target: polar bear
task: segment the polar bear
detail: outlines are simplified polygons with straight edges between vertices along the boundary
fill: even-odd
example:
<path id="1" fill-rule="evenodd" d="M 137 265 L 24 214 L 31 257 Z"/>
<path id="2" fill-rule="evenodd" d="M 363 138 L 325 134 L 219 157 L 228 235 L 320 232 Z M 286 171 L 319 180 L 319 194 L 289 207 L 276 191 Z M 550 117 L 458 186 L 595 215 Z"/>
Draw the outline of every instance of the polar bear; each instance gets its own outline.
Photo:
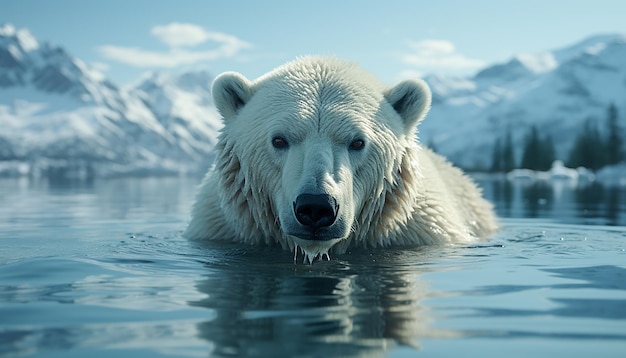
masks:
<path id="1" fill-rule="evenodd" d="M 481 196 L 481 192 L 471 180 L 442 157 L 417 142 L 417 126 L 430 108 L 431 92 L 423 80 L 410 80 L 388 87 L 354 63 L 331 57 L 310 56 L 294 60 L 253 81 L 235 72 L 223 73 L 216 78 L 212 88 L 215 105 L 224 122 L 216 147 L 216 161 L 202 181 L 192 210 L 191 219 L 184 235 L 192 239 L 226 240 L 254 244 L 277 244 L 298 254 L 299 247 L 307 260 L 329 258 L 329 252 L 343 253 L 351 247 L 384 247 L 392 245 L 421 245 L 437 243 L 468 242 L 485 237 L 496 230 L 497 224 L 490 204 Z"/>

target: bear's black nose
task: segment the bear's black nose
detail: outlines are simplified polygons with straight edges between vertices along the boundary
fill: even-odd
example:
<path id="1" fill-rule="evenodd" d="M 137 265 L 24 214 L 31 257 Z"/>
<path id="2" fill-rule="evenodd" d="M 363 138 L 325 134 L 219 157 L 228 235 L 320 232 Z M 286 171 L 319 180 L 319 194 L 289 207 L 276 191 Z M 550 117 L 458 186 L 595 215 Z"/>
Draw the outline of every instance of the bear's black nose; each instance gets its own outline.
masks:
<path id="1" fill-rule="evenodd" d="M 299 223 L 314 230 L 322 227 L 326 227 L 333 224 L 337 216 L 338 206 L 334 198 L 325 194 L 302 194 L 297 197 L 295 202 L 293 203 L 295 215 Z"/>

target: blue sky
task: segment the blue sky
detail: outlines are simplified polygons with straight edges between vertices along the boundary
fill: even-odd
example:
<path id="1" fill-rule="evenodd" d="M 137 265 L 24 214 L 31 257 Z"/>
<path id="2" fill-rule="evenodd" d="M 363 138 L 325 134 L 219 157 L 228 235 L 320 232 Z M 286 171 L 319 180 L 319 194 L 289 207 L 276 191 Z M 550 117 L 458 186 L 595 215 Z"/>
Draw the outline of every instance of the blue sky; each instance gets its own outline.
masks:
<path id="1" fill-rule="evenodd" d="M 88 1 L 84 0 L 1 0 L 0 5 L 0 23 L 10 23 L 19 28 L 27 28 L 40 40 L 63 46 L 72 54 L 98 69 L 120 86 L 131 83 L 143 73 L 152 70 L 180 71 L 202 68 L 216 74 L 223 71 L 234 70 L 254 78 L 295 57 L 308 54 L 330 54 L 356 61 L 389 84 L 409 76 L 418 76 L 425 73 L 470 74 L 486 64 L 505 61 L 516 53 L 537 52 L 569 45 L 591 35 L 605 33 L 626 33 L 626 0 L 565 1 L 534 0 L 514 1 L 493 0 L 385 1 L 351 0 L 285 1 L 191 0 L 187 1 L 133 0 Z"/>

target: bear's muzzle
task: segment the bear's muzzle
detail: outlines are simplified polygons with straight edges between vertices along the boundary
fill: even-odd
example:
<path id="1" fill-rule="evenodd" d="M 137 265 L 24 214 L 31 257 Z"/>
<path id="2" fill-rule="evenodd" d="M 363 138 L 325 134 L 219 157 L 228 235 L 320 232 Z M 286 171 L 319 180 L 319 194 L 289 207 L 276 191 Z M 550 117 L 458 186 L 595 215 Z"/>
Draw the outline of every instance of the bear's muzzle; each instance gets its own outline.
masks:
<path id="1" fill-rule="evenodd" d="M 315 235 L 321 230 L 330 226 L 335 222 L 339 208 L 336 200 L 332 196 L 325 194 L 300 194 L 293 203 L 293 210 L 297 220 L 307 232 L 312 233 L 311 238 L 315 239 L 319 235 Z M 317 239 L 324 239 L 322 236 Z"/>

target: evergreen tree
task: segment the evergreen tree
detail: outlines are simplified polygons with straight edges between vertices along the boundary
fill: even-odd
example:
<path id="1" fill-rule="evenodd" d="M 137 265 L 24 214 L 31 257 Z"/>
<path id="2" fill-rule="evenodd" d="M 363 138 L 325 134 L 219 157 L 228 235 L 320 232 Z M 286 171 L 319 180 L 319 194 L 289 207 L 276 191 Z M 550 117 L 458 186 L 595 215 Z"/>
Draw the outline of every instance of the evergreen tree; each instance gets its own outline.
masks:
<path id="1" fill-rule="evenodd" d="M 607 113 L 607 128 L 606 151 L 606 164 L 608 165 L 620 163 L 624 159 L 623 144 L 623 140 L 621 136 L 618 120 L 618 112 L 616 106 L 612 103 L 609 107 Z"/>
<path id="2" fill-rule="evenodd" d="M 546 136 L 546 138 L 542 139 L 536 126 L 531 126 L 524 145 L 524 149 L 520 166 L 522 168 L 541 171 L 546 171 L 550 169 L 555 159 L 555 151 L 553 142 L 551 136 Z"/>
<path id="3" fill-rule="evenodd" d="M 546 171 L 551 168 L 553 163 L 556 159 L 556 152 L 553 140 L 551 136 L 547 135 L 545 139 L 542 142 L 541 156 L 541 160 L 539 164 L 539 170 Z"/>
<path id="4" fill-rule="evenodd" d="M 574 145 L 571 150 L 567 166 L 572 167 L 576 167 L 583 166 L 592 170 L 597 170 L 606 164 L 606 153 L 604 144 L 596 125 L 595 126 L 589 118 L 585 123 L 581 132 L 576 139 Z"/>
<path id="5" fill-rule="evenodd" d="M 512 138 L 510 130 L 507 130 L 506 137 L 505 135 L 505 140 L 502 151 L 502 155 L 501 170 L 504 172 L 508 172 L 516 168 L 515 159 L 515 155 L 513 145 Z"/>
<path id="6" fill-rule="evenodd" d="M 539 164 L 539 159 L 541 156 L 541 141 L 539 137 L 538 131 L 536 126 L 532 126 L 526 138 L 520 165 L 521 168 L 534 170 L 538 170 Z"/>
<path id="7" fill-rule="evenodd" d="M 496 172 L 508 172 L 516 168 L 515 159 L 515 155 L 513 145 L 512 136 L 510 130 L 507 131 L 504 137 L 504 141 L 500 138 L 496 139 L 493 148 L 492 154 L 491 171 Z"/>
<path id="8" fill-rule="evenodd" d="M 501 140 L 499 137 L 495 142 L 492 154 L 492 162 L 491 171 L 494 172 L 501 172 L 502 170 L 502 153 Z"/>

